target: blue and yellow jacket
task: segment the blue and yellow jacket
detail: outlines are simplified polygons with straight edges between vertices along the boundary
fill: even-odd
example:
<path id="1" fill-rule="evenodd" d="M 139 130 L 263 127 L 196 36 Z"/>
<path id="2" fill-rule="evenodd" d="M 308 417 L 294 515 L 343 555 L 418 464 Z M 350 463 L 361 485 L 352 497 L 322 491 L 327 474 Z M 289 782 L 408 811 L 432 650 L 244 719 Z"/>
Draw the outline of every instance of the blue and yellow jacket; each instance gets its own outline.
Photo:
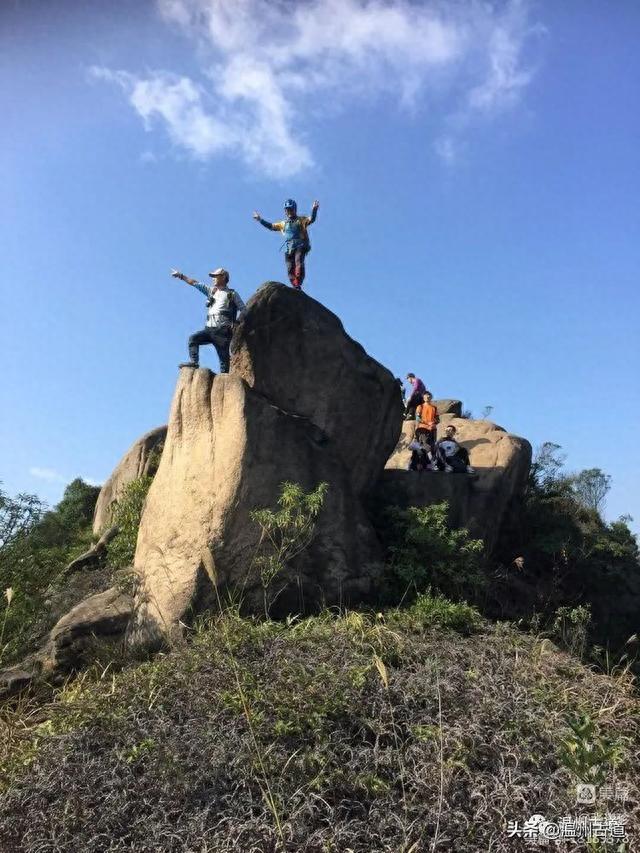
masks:
<path id="1" fill-rule="evenodd" d="M 316 211 L 315 208 L 310 216 L 296 216 L 290 219 L 286 219 L 282 221 L 271 223 L 261 218 L 258 221 L 265 227 L 271 230 L 282 232 L 285 238 L 284 245 L 287 253 L 300 249 L 309 251 L 311 247 L 307 229 L 316 220 Z"/>

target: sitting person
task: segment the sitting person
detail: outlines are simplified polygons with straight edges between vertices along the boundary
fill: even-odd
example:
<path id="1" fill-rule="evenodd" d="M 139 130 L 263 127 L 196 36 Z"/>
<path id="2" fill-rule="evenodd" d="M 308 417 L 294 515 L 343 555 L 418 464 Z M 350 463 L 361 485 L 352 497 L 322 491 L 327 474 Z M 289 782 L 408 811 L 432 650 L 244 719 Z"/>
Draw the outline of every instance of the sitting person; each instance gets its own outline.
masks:
<path id="1" fill-rule="evenodd" d="M 448 473 L 454 472 L 461 473 L 475 474 L 475 470 L 470 464 L 468 451 L 456 441 L 455 437 L 456 429 L 455 425 L 449 424 L 446 428 L 445 433 L 445 437 L 437 442 L 436 447 L 436 454 L 439 467 Z"/>
<path id="2" fill-rule="evenodd" d="M 421 470 L 437 471 L 436 457 L 434 452 L 428 442 L 427 435 L 425 430 L 416 430 L 414 437 L 407 447 L 412 451 L 411 459 L 407 470 L 423 471 Z"/>
<path id="3" fill-rule="evenodd" d="M 423 402 L 416 408 L 416 417 L 417 421 L 415 434 L 418 440 L 425 440 L 429 448 L 431 458 L 435 459 L 435 447 L 437 438 L 436 429 L 439 418 L 437 408 L 432 402 L 432 392 L 426 391 L 423 396 Z"/>
<path id="4" fill-rule="evenodd" d="M 423 395 L 426 391 L 426 387 L 421 379 L 416 377 L 414 373 L 408 373 L 406 378 L 412 387 L 412 390 L 408 399 L 405 405 L 405 419 L 410 420 L 414 419 L 417 406 L 422 402 Z"/>

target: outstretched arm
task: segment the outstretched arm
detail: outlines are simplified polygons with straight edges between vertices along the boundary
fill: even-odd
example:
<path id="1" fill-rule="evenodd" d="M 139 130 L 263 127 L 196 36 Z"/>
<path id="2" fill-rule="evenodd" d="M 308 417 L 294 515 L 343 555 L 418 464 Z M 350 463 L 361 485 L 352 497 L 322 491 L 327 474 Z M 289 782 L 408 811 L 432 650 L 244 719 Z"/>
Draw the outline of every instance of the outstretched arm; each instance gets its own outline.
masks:
<path id="1" fill-rule="evenodd" d="M 316 200 L 314 200 L 311 213 L 309 224 L 311 224 L 315 222 L 317 214 L 317 211 L 319 207 L 319 202 Z"/>
<path id="2" fill-rule="evenodd" d="M 270 230 L 274 230 L 275 231 L 280 230 L 279 223 L 271 223 L 266 220 L 264 220 L 258 212 L 253 212 L 253 218 L 266 228 Z"/>
<path id="3" fill-rule="evenodd" d="M 171 277 L 177 278 L 183 281 L 189 285 L 195 287 L 206 296 L 209 296 L 209 288 L 199 282 L 198 280 L 190 278 L 186 276 L 182 273 L 177 270 L 172 270 Z"/>

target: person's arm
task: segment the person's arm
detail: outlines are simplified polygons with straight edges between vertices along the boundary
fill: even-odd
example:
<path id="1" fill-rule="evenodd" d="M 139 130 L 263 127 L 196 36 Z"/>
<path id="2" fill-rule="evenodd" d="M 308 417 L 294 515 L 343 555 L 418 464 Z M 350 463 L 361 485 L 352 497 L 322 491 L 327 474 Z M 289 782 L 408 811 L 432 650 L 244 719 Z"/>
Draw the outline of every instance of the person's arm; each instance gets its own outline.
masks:
<path id="1" fill-rule="evenodd" d="M 245 304 L 237 292 L 238 291 L 234 291 L 233 299 L 238 311 L 236 318 L 236 322 L 241 322 L 244 317 L 246 310 L 246 306 Z"/>
<path id="2" fill-rule="evenodd" d="M 316 221 L 317 211 L 319 207 L 319 202 L 315 199 L 312 206 L 311 217 L 310 215 L 308 224 L 312 224 Z"/>
<path id="3" fill-rule="evenodd" d="M 183 281 L 189 285 L 194 287 L 208 297 L 210 294 L 210 289 L 195 279 L 190 278 L 185 275 L 177 270 L 173 270 L 171 274 L 173 278 L 177 278 Z"/>
<path id="4" fill-rule="evenodd" d="M 257 221 L 264 227 L 270 230 L 276 231 L 280 231 L 282 223 L 281 222 L 271 223 L 261 217 L 261 215 L 257 212 L 253 212 L 253 218 Z"/>

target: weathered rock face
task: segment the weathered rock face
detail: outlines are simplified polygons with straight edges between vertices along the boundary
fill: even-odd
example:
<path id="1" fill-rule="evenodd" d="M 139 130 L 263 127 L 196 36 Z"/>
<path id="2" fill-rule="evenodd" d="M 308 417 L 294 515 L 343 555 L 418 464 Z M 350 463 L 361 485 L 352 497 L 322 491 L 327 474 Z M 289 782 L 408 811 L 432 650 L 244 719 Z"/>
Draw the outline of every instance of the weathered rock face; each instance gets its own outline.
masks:
<path id="1" fill-rule="evenodd" d="M 102 487 L 94 510 L 93 530 L 97 535 L 110 525 L 110 513 L 111 507 L 123 487 L 134 480 L 147 475 L 152 475 L 156 472 L 166 435 L 167 427 L 163 426 L 152 430 L 136 441 L 122 458 L 109 478 Z"/>
<path id="2" fill-rule="evenodd" d="M 484 539 L 489 553 L 496 542 L 502 525 L 513 506 L 522 494 L 531 462 L 531 445 L 526 440 L 510 434 L 490 421 L 464 419 L 444 414 L 438 427 L 438 438 L 443 435 L 445 427 L 451 422 L 457 429 L 456 439 L 469 451 L 471 465 L 476 469 L 477 479 L 463 474 L 447 474 L 443 472 L 416 472 L 407 470 L 411 455 L 408 445 L 415 431 L 415 422 L 406 421 L 403 425 L 401 438 L 380 479 L 376 493 L 377 498 L 384 503 L 402 506 L 424 506 L 448 500 L 451 524 L 467 527 L 473 536 Z"/>
<path id="3" fill-rule="evenodd" d="M 462 413 L 462 401 L 454 399 L 443 399 L 439 400 L 434 400 L 433 404 L 437 407 L 440 417 L 446 414 L 454 415 L 457 417 L 461 417 Z"/>
<path id="4" fill-rule="evenodd" d="M 103 592 L 93 595 L 81 602 L 56 623 L 50 633 L 48 642 L 42 652 L 42 675 L 60 676 L 77 668 L 85 662 L 84 655 L 96 640 L 117 640 L 123 637 L 132 615 L 133 599 L 116 588 L 112 588 Z"/>
<path id="5" fill-rule="evenodd" d="M 312 544 L 289 564 L 285 574 L 274 581 L 269 597 L 275 599 L 270 614 L 310 611 L 323 604 L 354 603 L 370 597 L 383 567 L 379 542 L 360 501 L 375 483 L 399 437 L 402 411 L 401 395 L 395 378 L 346 335 L 338 318 L 312 298 L 273 282 L 263 286 L 249 302 L 245 319 L 234 336 L 231 375 L 216 375 L 207 370 L 183 369 L 178 382 L 160 466 L 149 492 L 140 527 L 134 566 L 141 582 L 132 639 L 150 642 L 175 633 L 178 622 L 232 594 L 241 595 L 246 610 L 261 611 L 264 606 L 264 592 L 255 560 L 260 544 L 260 529 L 249 517 L 253 508 L 275 508 L 283 481 L 295 482 L 308 492 L 324 481 L 330 485 Z M 369 410 L 376 416 L 362 417 Z"/>
<path id="6" fill-rule="evenodd" d="M 374 485 L 386 460 L 397 442 L 402 414 L 402 402 L 398 385 L 390 372 L 366 354 L 362 346 L 347 335 L 339 319 L 317 301 L 282 284 L 268 282 L 249 300 L 246 318 L 234 336 L 231 372 L 245 380 L 255 391 L 286 412 L 307 418 L 325 432 L 348 467 L 355 490 L 361 495 Z"/>
<path id="7" fill-rule="evenodd" d="M 133 602 L 132 598 L 115 587 L 90 596 L 76 605 L 54 625 L 44 646 L 19 664 L 0 672 L 0 700 L 26 689 L 39 680 L 55 683 L 64 679 L 68 674 L 77 670 L 87 663 L 89 657 L 97 642 L 124 640 L 127 627 L 131 621 Z"/>

